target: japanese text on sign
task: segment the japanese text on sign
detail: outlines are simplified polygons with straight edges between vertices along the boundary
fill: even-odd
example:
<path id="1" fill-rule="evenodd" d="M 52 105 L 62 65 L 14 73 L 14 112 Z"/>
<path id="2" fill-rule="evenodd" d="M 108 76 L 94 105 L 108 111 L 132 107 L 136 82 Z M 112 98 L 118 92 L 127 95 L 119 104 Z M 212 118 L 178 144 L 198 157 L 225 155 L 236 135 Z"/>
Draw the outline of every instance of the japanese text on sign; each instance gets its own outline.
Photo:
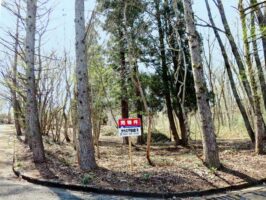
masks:
<path id="1" fill-rule="evenodd" d="M 118 123 L 119 127 L 119 135 L 120 137 L 137 136 L 141 135 L 141 123 L 140 119 L 136 118 L 129 118 L 127 119 L 119 119 Z"/>

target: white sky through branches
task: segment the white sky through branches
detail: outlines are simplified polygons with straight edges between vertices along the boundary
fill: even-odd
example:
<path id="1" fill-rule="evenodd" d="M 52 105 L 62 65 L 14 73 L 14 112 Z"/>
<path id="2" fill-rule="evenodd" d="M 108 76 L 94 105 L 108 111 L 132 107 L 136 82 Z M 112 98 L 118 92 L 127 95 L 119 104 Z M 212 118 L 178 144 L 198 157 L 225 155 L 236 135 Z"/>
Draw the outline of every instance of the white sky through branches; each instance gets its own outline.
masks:
<path id="1" fill-rule="evenodd" d="M 56 51 L 59 56 L 63 56 L 64 49 L 66 49 L 74 58 L 75 50 L 74 42 L 75 38 L 75 26 L 74 22 L 75 10 L 75 0 L 50 0 L 47 6 L 53 7 L 53 12 L 50 18 L 50 22 L 47 33 L 45 34 L 43 48 L 43 53 L 47 54 L 52 51 Z M 224 5 L 227 17 L 231 27 L 234 36 L 238 35 L 238 40 L 236 37 L 236 41 L 240 41 L 241 35 L 239 25 L 239 19 L 238 15 L 237 6 L 238 0 L 223 0 Z M 16 18 L 9 13 L 6 9 L 0 7 L 0 38 L 11 38 L 7 36 L 7 31 L 14 32 L 16 22 Z M 204 0 L 194 0 L 193 10 L 195 11 L 196 19 L 198 24 L 205 24 L 204 21 L 209 22 L 208 17 L 206 9 Z M 208 36 L 212 41 L 214 37 L 212 29 L 205 27 L 198 27 L 198 31 L 199 31 L 203 38 L 204 45 L 205 51 L 209 51 L 206 48 L 206 43 Z M 0 43 L 0 69 L 7 61 L 8 56 L 12 56 L 12 52 L 11 52 L 2 45 Z M 86 22 L 88 22 L 92 11 L 94 8 L 97 0 L 89 0 L 85 2 L 85 14 Z M 211 0 L 210 2 L 211 6 L 211 11 L 212 9 L 214 19 L 216 23 L 217 27 L 223 29 L 218 10 Z M 223 61 L 221 56 L 215 56 L 220 54 L 220 49 L 216 45 L 212 54 L 215 59 L 215 65 L 221 65 Z M 107 34 L 101 31 L 98 35 L 103 38 L 100 40 L 104 40 Z M 222 38 L 226 39 L 223 34 L 221 34 Z M 42 0 L 38 1 L 41 2 Z M 199 20 L 202 19 L 203 21 Z M 1 91 L 1 85 L 0 88 Z"/>

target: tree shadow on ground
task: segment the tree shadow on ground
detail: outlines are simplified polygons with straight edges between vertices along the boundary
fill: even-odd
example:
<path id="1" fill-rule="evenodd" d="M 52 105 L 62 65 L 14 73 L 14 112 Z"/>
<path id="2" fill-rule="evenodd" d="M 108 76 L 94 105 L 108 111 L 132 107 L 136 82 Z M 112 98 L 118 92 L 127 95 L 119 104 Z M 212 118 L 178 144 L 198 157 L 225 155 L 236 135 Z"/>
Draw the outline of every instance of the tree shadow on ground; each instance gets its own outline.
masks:
<path id="1" fill-rule="evenodd" d="M 36 168 L 39 172 L 41 177 L 45 179 L 58 179 L 58 178 L 54 173 L 54 172 L 50 170 L 49 165 L 48 167 L 47 163 L 35 163 L 35 166 Z"/>
<path id="2" fill-rule="evenodd" d="M 84 177 L 87 177 L 88 185 L 93 187 L 113 190 L 114 189 L 124 190 L 125 191 L 130 190 L 139 191 L 143 191 L 143 188 L 150 188 L 150 192 L 176 192 L 175 187 L 178 185 L 186 185 L 186 191 L 201 190 L 207 187 L 212 188 L 218 188 L 216 186 L 207 180 L 203 177 L 193 172 L 182 169 L 178 169 L 183 171 L 182 174 L 188 174 L 187 177 L 176 175 L 170 172 L 139 172 L 135 173 L 111 170 L 102 167 L 98 167 L 97 169 L 86 172 L 82 172 L 74 168 L 77 167 L 68 167 L 61 165 L 52 165 L 42 164 L 40 165 L 36 165 L 36 167 L 39 171 L 42 178 L 55 177 L 59 176 L 59 180 L 63 182 L 71 182 L 66 178 L 68 177 L 72 178 L 72 183 L 83 184 Z M 53 160 L 53 163 L 58 163 L 62 161 L 57 157 L 59 156 L 49 154 L 49 159 L 46 160 L 51 164 L 50 160 Z"/>
<path id="3" fill-rule="evenodd" d="M 248 175 L 241 172 L 225 166 L 223 166 L 218 170 L 224 173 L 229 174 L 238 178 L 244 181 L 245 182 L 249 183 L 253 183 L 257 181 L 258 181 L 258 180 L 252 177 L 248 176 Z M 222 177 L 218 174 L 216 173 L 215 175 L 217 176 L 228 184 L 231 185 L 231 183 L 227 180 Z"/>
<path id="4" fill-rule="evenodd" d="M 217 140 L 218 146 L 220 151 L 229 150 L 233 150 L 231 149 L 238 150 L 250 150 L 254 148 L 254 146 L 251 141 L 247 140 L 236 140 L 238 139 L 230 140 L 219 139 Z M 192 141 L 191 143 L 194 147 L 195 148 L 199 150 L 202 150 L 202 142 L 198 140 L 199 141 Z"/>

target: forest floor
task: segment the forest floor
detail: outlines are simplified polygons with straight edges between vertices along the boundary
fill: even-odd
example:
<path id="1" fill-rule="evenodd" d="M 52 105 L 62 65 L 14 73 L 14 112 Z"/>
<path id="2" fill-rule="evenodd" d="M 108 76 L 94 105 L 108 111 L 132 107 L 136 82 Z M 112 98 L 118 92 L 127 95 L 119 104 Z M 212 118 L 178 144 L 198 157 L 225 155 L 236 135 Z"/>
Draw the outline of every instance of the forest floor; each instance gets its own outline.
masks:
<path id="1" fill-rule="evenodd" d="M 141 146 L 133 147 L 133 171 L 129 171 L 128 146 L 121 143 L 121 138 L 114 136 L 104 136 L 100 138 L 100 158 L 97 158 L 98 169 L 87 172 L 82 172 L 78 167 L 75 151 L 73 149 L 72 145 L 64 143 L 59 145 L 54 143 L 49 138 L 44 138 L 47 162 L 43 164 L 34 164 L 32 161 L 32 155 L 28 147 L 21 142 L 17 142 L 16 146 L 17 158 L 16 166 L 24 173 L 31 176 L 39 178 L 48 179 L 70 183 L 82 184 L 100 188 L 150 192 L 173 192 L 196 191 L 218 188 L 250 182 L 264 178 L 266 178 L 266 155 L 258 156 L 254 154 L 253 148 L 250 142 L 246 140 L 219 140 L 220 158 L 224 167 L 220 170 L 214 169 L 209 169 L 204 166 L 199 158 L 195 153 L 201 157 L 202 147 L 200 142 L 193 142 L 193 150 L 181 147 L 175 147 L 172 143 L 154 144 L 151 150 L 151 158 L 155 165 L 154 168 L 147 163 L 145 155 L 146 151 L 145 146 Z"/>

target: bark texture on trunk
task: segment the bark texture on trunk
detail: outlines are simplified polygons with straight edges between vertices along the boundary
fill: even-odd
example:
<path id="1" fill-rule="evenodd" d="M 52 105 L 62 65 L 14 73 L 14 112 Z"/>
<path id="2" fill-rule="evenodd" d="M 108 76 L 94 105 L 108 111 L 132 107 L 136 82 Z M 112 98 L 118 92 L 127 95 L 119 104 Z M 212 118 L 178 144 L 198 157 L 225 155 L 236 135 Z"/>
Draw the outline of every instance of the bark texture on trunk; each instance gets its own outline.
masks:
<path id="1" fill-rule="evenodd" d="M 259 154 L 263 153 L 263 140 L 262 140 L 264 133 L 264 125 L 263 118 L 261 110 L 260 101 L 260 97 L 258 93 L 258 89 L 255 76 L 255 72 L 252 66 L 252 64 L 250 54 L 250 46 L 249 46 L 247 30 L 246 19 L 243 6 L 243 0 L 240 0 L 239 3 L 240 17 L 242 26 L 242 30 L 244 46 L 244 51 L 245 57 L 250 79 L 254 102 L 254 117 L 256 133 L 255 134 L 255 150 L 257 154 Z"/>
<path id="2" fill-rule="evenodd" d="M 12 95 L 12 99 L 13 109 L 14 120 L 16 131 L 17 136 L 21 136 L 22 134 L 21 127 L 19 119 L 20 118 L 19 109 L 19 103 L 17 97 L 17 91 L 16 93 L 17 87 L 17 68 L 18 54 L 19 36 L 19 17 L 17 17 L 16 26 L 15 42 L 14 49 L 15 53 L 14 55 L 13 72 L 12 83 L 13 83 L 11 91 Z M 18 7 L 18 9 L 18 15 L 20 12 Z M 19 0 L 19 4 L 20 6 L 20 2 Z"/>
<path id="3" fill-rule="evenodd" d="M 167 1 L 165 1 L 166 10 L 167 10 L 165 14 L 167 19 L 167 23 L 169 27 L 168 30 L 169 42 L 170 46 L 172 49 L 171 51 L 172 55 L 173 65 L 175 72 L 175 73 L 179 74 L 176 78 L 176 79 L 172 81 L 172 88 L 174 88 L 174 92 L 176 96 L 177 100 L 177 103 L 176 108 L 174 108 L 177 118 L 178 118 L 181 135 L 181 143 L 183 146 L 187 146 L 188 144 L 189 130 L 189 126 L 186 120 L 186 112 L 185 114 L 183 107 L 184 109 L 183 95 L 185 95 L 186 89 L 186 77 L 187 69 L 188 68 L 184 67 L 186 71 L 182 73 L 182 67 L 186 65 L 185 61 L 185 57 L 183 57 L 183 51 L 180 49 L 182 48 L 181 41 L 177 41 L 182 39 L 178 37 L 179 35 L 175 29 L 176 33 L 177 34 L 174 34 L 174 29 L 171 23 L 169 13 L 169 6 Z M 183 86 L 181 86 L 180 81 L 181 77 L 184 77 L 183 82 Z M 176 2 L 175 3 L 174 9 L 177 9 Z M 178 18 L 179 16 L 178 15 L 176 14 Z"/>
<path id="4" fill-rule="evenodd" d="M 234 55 L 237 65 L 239 69 L 240 79 L 243 85 L 251 106 L 253 109 L 254 111 L 254 101 L 252 97 L 252 92 L 250 84 L 249 84 L 245 69 L 244 65 L 239 52 L 237 46 L 235 42 L 225 14 L 223 4 L 221 0 L 217 0 L 217 3 L 219 11 L 221 18 L 226 34 L 227 37 L 231 47 L 233 55 Z"/>
<path id="5" fill-rule="evenodd" d="M 255 134 L 253 130 L 249 120 L 248 115 L 243 104 L 242 103 L 235 84 L 234 80 L 233 75 L 226 50 L 224 46 L 221 38 L 217 30 L 218 29 L 213 28 L 214 33 L 220 47 L 221 51 L 224 61 L 225 66 L 229 80 L 233 95 L 235 99 L 239 109 L 244 121 L 245 126 L 247 130 L 248 134 L 250 138 L 253 143 L 255 142 Z M 208 0 L 205 0 L 206 5 L 210 22 L 211 22 L 212 27 L 216 27 L 216 26 L 213 19 L 209 5 Z"/>
<path id="6" fill-rule="evenodd" d="M 90 170 L 97 167 L 95 159 L 93 141 L 92 134 L 91 113 L 90 111 L 88 73 L 86 48 L 85 39 L 85 30 L 84 7 L 84 0 L 75 0 L 75 21 L 76 43 L 75 45 L 76 49 L 76 69 L 77 91 L 77 97 L 78 119 L 78 123 L 79 129 L 78 140 L 79 164 L 81 169 L 85 171 Z"/>
<path id="7" fill-rule="evenodd" d="M 145 143 L 144 138 L 143 121 L 143 116 L 142 114 L 144 111 L 142 103 L 142 100 L 140 91 L 137 85 L 135 84 L 134 84 L 135 94 L 137 98 L 136 103 L 137 117 L 138 118 L 141 120 L 141 135 L 137 137 L 137 144 L 143 145 Z M 134 83 L 136 83 L 138 82 L 138 77 L 137 79 L 138 72 L 138 68 L 137 64 L 134 64 L 133 70 L 132 74 L 133 72 Z"/>
<path id="8" fill-rule="evenodd" d="M 77 114 L 77 104 L 76 95 L 74 95 L 74 99 L 71 102 L 71 118 L 72 132 L 72 136 L 73 146 L 76 151 L 77 149 L 77 141 L 78 143 L 77 139 L 78 127 L 77 128 L 78 123 Z"/>
<path id="9" fill-rule="evenodd" d="M 216 137 L 214 131 L 214 126 L 212 118 L 212 114 L 210 108 L 207 96 L 207 89 L 203 71 L 203 66 L 202 61 L 200 44 L 199 39 L 194 22 L 192 6 L 191 0 L 183 0 L 183 4 L 184 8 L 185 18 L 189 40 L 193 72 L 198 107 L 201 118 L 201 122 L 203 134 L 203 148 L 204 160 L 205 164 L 209 167 L 213 167 L 218 168 L 222 165 L 220 163 L 219 156 L 218 147 L 216 141 Z"/>
<path id="10" fill-rule="evenodd" d="M 170 91 L 169 83 L 168 70 L 166 60 L 166 56 L 164 40 L 164 34 L 161 19 L 160 7 L 159 3 L 161 3 L 157 0 L 155 0 L 156 12 L 156 17 L 158 29 L 159 38 L 160 54 L 162 70 L 162 77 L 164 88 L 163 87 L 164 96 L 166 101 L 167 113 L 169 121 L 171 131 L 172 131 L 173 136 L 177 146 L 178 145 L 180 144 L 180 139 L 178 135 L 177 129 L 175 123 L 174 118 L 172 105 Z"/>
<path id="11" fill-rule="evenodd" d="M 25 60 L 27 68 L 26 67 L 27 89 L 27 101 L 26 116 L 28 125 L 28 129 L 30 137 L 30 141 L 33 154 L 33 158 L 35 162 L 45 162 L 45 157 L 43 144 L 39 121 L 37 104 L 36 93 L 36 88 L 34 68 L 35 62 L 34 55 L 35 57 L 35 38 L 36 24 L 36 20 L 37 0 L 27 0 L 27 8 L 26 29 L 25 52 Z"/>
<path id="12" fill-rule="evenodd" d="M 252 40 L 253 52 L 256 64 L 257 70 L 258 70 L 258 74 L 260 85 L 261 90 L 263 99 L 264 107 L 266 110 L 266 84 L 263 69 L 259 55 L 258 50 L 257 42 L 256 38 L 257 38 L 255 22 L 255 15 L 253 11 L 251 14 L 251 34 Z"/>
<path id="13" fill-rule="evenodd" d="M 128 96 L 127 87 L 127 70 L 126 63 L 125 50 L 124 39 L 125 35 L 120 29 L 120 39 L 121 37 L 120 46 L 120 69 L 121 87 L 121 117 L 124 118 L 128 118 L 129 116 Z M 123 137 L 123 144 L 128 144 L 128 137 Z"/>
<path id="14" fill-rule="evenodd" d="M 257 17 L 260 28 L 262 43 L 264 59 L 264 67 L 266 70 L 266 38 L 265 29 L 266 23 L 266 19 L 265 6 L 264 9 L 264 15 L 262 12 L 260 7 L 258 6 L 256 7 L 254 7 Z M 257 0 L 250 0 L 251 5 L 256 5 L 258 3 Z"/>

